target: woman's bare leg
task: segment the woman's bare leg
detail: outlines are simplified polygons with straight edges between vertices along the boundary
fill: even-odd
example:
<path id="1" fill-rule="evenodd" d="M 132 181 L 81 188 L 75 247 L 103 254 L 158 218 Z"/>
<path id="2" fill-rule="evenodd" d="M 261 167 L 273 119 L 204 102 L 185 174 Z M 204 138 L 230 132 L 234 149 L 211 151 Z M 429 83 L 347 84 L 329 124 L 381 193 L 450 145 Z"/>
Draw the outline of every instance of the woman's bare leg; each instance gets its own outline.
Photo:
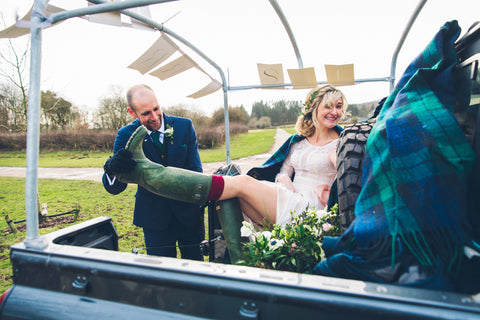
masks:
<path id="1" fill-rule="evenodd" d="M 238 198 L 239 199 L 239 203 L 243 214 L 248 217 L 251 221 L 260 226 L 268 225 L 267 218 L 266 218 L 260 214 L 246 201 L 242 199 Z"/>
<path id="2" fill-rule="evenodd" d="M 276 222 L 277 193 L 275 184 L 264 183 L 246 175 L 240 175 L 238 176 L 223 176 L 225 184 L 223 192 L 219 200 L 221 200 L 238 197 L 244 214 L 257 223 L 261 223 L 265 221 L 264 218 L 269 222 L 273 224 Z"/>

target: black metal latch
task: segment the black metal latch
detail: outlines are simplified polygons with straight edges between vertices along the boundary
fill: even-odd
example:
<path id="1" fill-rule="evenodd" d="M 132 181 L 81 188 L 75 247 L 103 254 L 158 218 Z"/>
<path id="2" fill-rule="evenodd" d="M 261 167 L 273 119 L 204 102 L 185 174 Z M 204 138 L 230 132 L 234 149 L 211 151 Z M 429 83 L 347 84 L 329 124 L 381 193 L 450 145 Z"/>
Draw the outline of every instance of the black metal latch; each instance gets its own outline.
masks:
<path id="1" fill-rule="evenodd" d="M 80 275 L 76 277 L 77 278 L 73 281 L 72 286 L 73 290 L 75 293 L 86 294 L 87 291 L 88 281 L 86 276 L 80 276 Z"/>
<path id="2" fill-rule="evenodd" d="M 243 319 L 258 319 L 259 311 L 258 307 L 256 306 L 255 302 L 251 301 L 245 301 L 239 310 L 240 318 Z"/>

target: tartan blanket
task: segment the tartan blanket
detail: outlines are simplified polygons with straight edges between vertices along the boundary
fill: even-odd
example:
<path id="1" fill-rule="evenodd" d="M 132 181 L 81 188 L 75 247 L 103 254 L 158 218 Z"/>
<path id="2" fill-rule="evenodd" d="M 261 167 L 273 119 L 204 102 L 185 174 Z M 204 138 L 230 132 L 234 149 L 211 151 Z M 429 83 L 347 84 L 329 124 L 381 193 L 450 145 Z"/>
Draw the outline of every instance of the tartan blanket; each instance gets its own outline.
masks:
<path id="1" fill-rule="evenodd" d="M 456 97 L 470 94 L 463 89 L 455 87 L 453 79 L 453 68 L 457 62 L 454 44 L 460 33 L 460 28 L 455 20 L 443 26 L 424 50 L 408 67 L 385 103 L 370 134 L 366 145 L 362 181 L 362 190 L 356 202 L 355 219 L 345 236 L 352 235 L 359 252 L 367 252 L 380 242 L 390 241 L 393 266 L 396 240 L 400 240 L 423 266 L 437 266 L 440 260 L 451 269 L 454 264 L 459 261 L 460 251 L 469 240 L 467 235 L 466 181 L 473 164 L 475 156 L 453 114 Z"/>

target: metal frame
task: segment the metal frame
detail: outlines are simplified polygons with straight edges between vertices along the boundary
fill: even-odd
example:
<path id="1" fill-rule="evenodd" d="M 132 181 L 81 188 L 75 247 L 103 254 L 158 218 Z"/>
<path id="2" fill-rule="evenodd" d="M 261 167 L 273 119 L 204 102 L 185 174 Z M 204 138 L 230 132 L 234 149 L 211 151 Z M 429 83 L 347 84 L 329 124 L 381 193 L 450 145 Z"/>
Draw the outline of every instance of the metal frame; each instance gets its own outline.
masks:
<path id="1" fill-rule="evenodd" d="M 24 243 L 27 248 L 42 250 L 46 248 L 48 244 L 44 237 L 39 235 L 37 194 L 38 190 L 38 166 L 40 125 L 40 101 L 41 93 L 40 89 L 41 59 L 42 29 L 43 28 L 70 18 L 86 15 L 114 11 L 119 11 L 123 14 L 140 21 L 170 35 L 191 49 L 204 59 L 218 71 L 222 80 L 222 86 L 224 102 L 224 106 L 227 159 L 227 164 L 230 164 L 230 147 L 228 105 L 228 91 L 285 86 L 293 86 L 289 83 L 272 85 L 251 85 L 228 87 L 224 72 L 217 64 L 191 43 L 179 35 L 153 20 L 126 9 L 153 4 L 175 1 L 176 0 L 127 0 L 122 2 L 108 3 L 101 0 L 87 0 L 97 5 L 88 7 L 55 13 L 47 17 L 43 16 L 49 0 L 35 0 L 32 12 L 30 25 L 31 31 L 31 51 L 30 84 L 27 127 L 26 176 L 26 186 L 25 195 L 27 223 L 27 234 Z M 420 0 L 406 26 L 392 58 L 390 76 L 381 78 L 356 79 L 355 83 L 370 82 L 390 82 L 390 92 L 394 87 L 396 61 L 402 46 L 412 26 L 427 0 Z M 269 0 L 285 28 L 297 57 L 299 68 L 303 68 L 303 62 L 293 33 L 286 18 L 276 0 Z M 317 84 L 327 83 L 322 81 Z"/>

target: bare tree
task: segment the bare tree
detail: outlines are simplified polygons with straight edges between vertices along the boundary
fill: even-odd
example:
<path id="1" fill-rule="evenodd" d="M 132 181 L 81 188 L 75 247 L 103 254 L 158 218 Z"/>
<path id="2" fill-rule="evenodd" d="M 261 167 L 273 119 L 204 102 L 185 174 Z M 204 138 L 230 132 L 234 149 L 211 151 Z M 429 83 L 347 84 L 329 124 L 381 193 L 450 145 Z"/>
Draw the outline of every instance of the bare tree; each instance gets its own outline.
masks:
<path id="1" fill-rule="evenodd" d="M 104 129 L 110 129 L 117 130 L 129 123 L 132 119 L 128 112 L 127 108 L 128 104 L 126 98 L 122 93 L 122 89 L 118 87 L 113 87 L 111 96 L 106 97 L 102 98 L 100 102 L 100 106 L 98 111 L 97 116 L 100 122 L 99 126 Z"/>
<path id="2" fill-rule="evenodd" d="M 54 129 L 52 130 L 72 128 L 75 126 L 77 120 L 80 116 L 79 112 L 74 108 L 70 102 L 60 97 L 54 92 L 48 90 L 45 92 L 42 91 L 41 96 L 41 105 L 43 122 L 46 129 Z"/>
<path id="3" fill-rule="evenodd" d="M 13 125 L 7 129 L 18 131 L 22 131 L 26 130 L 26 124 L 28 104 L 28 82 L 25 73 L 28 66 L 29 41 L 26 41 L 26 45 L 20 50 L 15 47 L 12 39 L 2 39 L 4 49 L 0 50 L 0 76 L 4 78 L 7 84 L 2 86 L 0 94 L 0 105 L 3 120 L 6 112 L 10 113 L 9 117 L 6 122 L 7 126 Z M 0 17 L 4 28 L 5 26 L 5 21 L 2 14 Z M 20 96 L 20 102 L 18 99 Z"/>
<path id="4" fill-rule="evenodd" d="M 26 118 L 24 106 L 24 98 L 21 93 L 21 91 L 10 83 L 2 83 L 0 86 L 0 128 L 4 130 L 12 131 L 17 132 L 22 131 L 26 131 Z"/>

